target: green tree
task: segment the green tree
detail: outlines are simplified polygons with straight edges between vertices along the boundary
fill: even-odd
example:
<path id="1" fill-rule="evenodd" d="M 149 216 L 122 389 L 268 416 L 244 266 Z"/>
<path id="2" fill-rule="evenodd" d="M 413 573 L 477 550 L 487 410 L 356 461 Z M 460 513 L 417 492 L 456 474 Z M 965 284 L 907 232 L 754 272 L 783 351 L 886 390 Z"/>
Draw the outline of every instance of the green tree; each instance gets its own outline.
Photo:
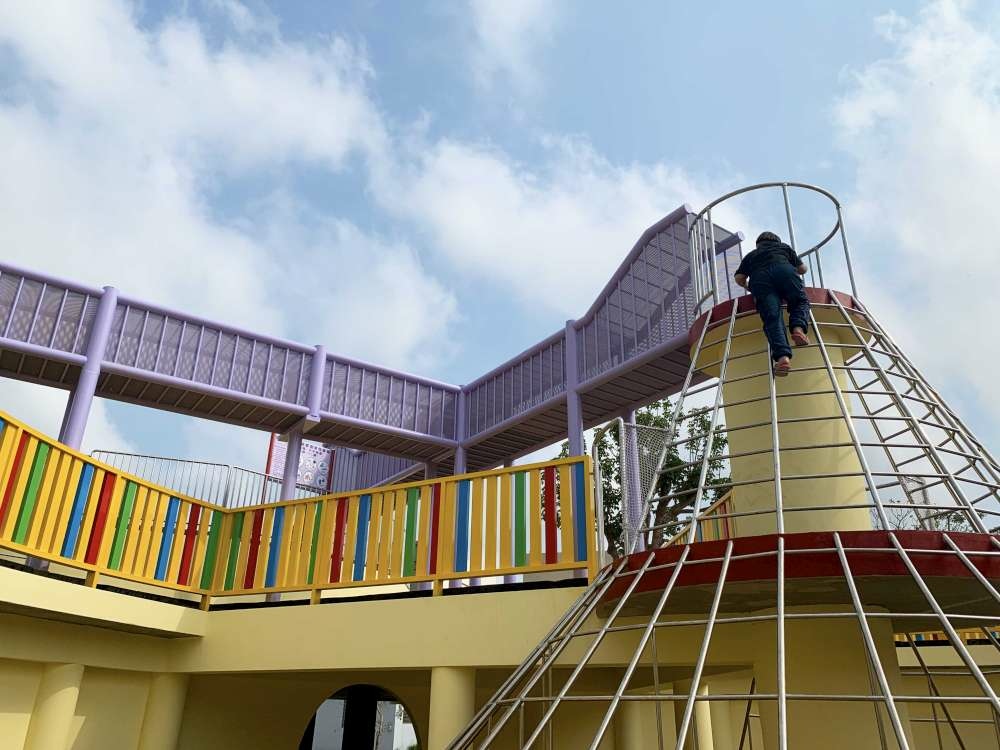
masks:
<path id="1" fill-rule="evenodd" d="M 711 410 L 702 409 L 680 414 L 685 432 L 692 439 L 670 448 L 664 462 L 664 473 L 658 478 L 656 496 L 697 490 L 711 419 Z M 605 520 L 604 529 L 609 554 L 613 557 L 623 554 L 623 509 L 620 438 L 617 429 L 611 429 L 602 435 L 597 446 L 597 458 L 601 470 Z M 665 525 L 653 532 L 651 541 L 655 545 L 661 544 L 677 533 L 680 525 L 670 520 L 677 511 L 693 502 L 696 493 L 681 494 L 671 506 L 665 501 L 658 503 L 654 515 L 654 526 Z M 728 447 L 725 426 L 721 424 L 717 428 L 709 458 L 706 485 L 729 483 L 728 463 L 724 457 Z M 637 410 L 635 421 L 638 426 L 668 429 L 673 406 L 667 398 Z M 639 441 L 640 463 L 653 469 L 663 445 L 663 438 L 649 439 L 654 433 L 646 430 Z M 701 507 L 705 508 L 725 494 L 726 488 L 711 488 L 704 493 Z M 559 457 L 569 456 L 568 442 L 563 442 Z"/>

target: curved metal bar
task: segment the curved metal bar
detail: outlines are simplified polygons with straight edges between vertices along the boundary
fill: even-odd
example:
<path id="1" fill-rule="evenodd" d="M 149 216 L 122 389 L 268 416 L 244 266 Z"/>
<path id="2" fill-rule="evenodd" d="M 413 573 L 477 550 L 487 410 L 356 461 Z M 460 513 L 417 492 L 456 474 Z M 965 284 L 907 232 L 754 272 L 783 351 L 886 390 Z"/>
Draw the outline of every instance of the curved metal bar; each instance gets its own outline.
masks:
<path id="1" fill-rule="evenodd" d="M 710 250 L 706 253 L 700 252 L 702 239 L 697 236 L 703 221 L 709 221 L 709 232 L 715 228 L 711 223 L 713 209 L 732 198 L 751 192 L 772 188 L 781 189 L 791 245 L 800 257 L 804 258 L 815 254 L 817 266 L 813 273 L 818 273 L 821 287 L 825 282 L 818 251 L 826 246 L 839 232 L 843 240 L 845 259 L 853 296 L 857 296 L 857 292 L 850 253 L 847 245 L 843 222 L 843 208 L 839 200 L 828 190 L 808 183 L 791 181 L 776 181 L 759 183 L 734 190 L 710 202 L 692 219 L 689 231 L 690 260 L 693 269 L 692 276 L 702 283 L 696 283 L 695 315 L 700 312 L 705 301 L 710 298 L 718 303 L 718 280 L 715 254 Z M 831 202 L 836 212 L 836 219 L 832 227 L 819 242 L 804 250 L 798 250 L 795 235 L 791 208 L 788 197 L 788 188 L 796 188 L 809 191 L 823 196 Z M 704 263 L 710 263 L 712 268 L 704 269 Z M 712 289 L 706 289 L 702 285 L 712 285 Z"/>

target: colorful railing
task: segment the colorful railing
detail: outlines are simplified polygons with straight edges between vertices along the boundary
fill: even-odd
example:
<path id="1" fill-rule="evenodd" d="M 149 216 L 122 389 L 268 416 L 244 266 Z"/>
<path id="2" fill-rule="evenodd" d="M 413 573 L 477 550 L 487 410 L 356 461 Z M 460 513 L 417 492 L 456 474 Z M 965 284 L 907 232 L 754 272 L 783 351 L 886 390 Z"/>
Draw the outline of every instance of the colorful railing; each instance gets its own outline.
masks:
<path id="1" fill-rule="evenodd" d="M 696 541 L 715 541 L 728 539 L 736 536 L 734 520 L 731 516 L 732 512 L 732 491 L 729 491 L 706 509 L 698 523 L 698 528 L 696 534 Z M 685 523 L 682 528 L 666 541 L 663 546 L 669 546 L 677 544 L 683 544 L 687 538 L 689 525 Z"/>
<path id="2" fill-rule="evenodd" d="M 102 575 L 201 595 L 205 607 L 213 596 L 309 591 L 316 602 L 324 589 L 431 581 L 437 593 L 446 580 L 581 569 L 596 573 L 595 526 L 589 457 L 580 457 L 373 489 L 346 495 L 332 495 L 230 510 L 173 492 L 74 451 L 0 412 L 0 547 L 84 570 L 91 586 Z"/>

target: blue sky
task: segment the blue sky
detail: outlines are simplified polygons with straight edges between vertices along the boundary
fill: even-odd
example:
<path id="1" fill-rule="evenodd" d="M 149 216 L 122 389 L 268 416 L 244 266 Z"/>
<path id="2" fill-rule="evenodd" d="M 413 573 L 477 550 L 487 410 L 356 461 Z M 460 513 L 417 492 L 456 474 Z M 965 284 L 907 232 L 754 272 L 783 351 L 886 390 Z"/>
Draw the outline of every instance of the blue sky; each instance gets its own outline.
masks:
<path id="1" fill-rule="evenodd" d="M 0 187 L 0 217 L 8 238 L 3 257 L 29 267 L 102 285 L 204 315 L 462 384 L 582 313 L 643 228 L 684 201 L 697 207 L 720 193 L 750 182 L 787 178 L 824 185 L 844 200 L 861 278 L 862 297 L 985 439 L 996 443 L 1000 410 L 991 384 L 1000 360 L 1000 337 L 980 323 L 991 319 L 989 270 L 1000 255 L 990 219 L 1000 171 L 1000 26 L 995 5 L 969 2 L 715 3 L 538 1 L 270 3 L 211 0 L 176 3 L 96 1 L 88 3 L 5 4 L 0 21 L 0 146 L 10 170 Z M 266 436 L 102 402 L 86 445 L 258 463 Z M 2 381 L 0 399 L 46 429 L 57 430 L 65 395 Z M 739 215 L 756 227 L 762 221 L 749 206 Z"/>

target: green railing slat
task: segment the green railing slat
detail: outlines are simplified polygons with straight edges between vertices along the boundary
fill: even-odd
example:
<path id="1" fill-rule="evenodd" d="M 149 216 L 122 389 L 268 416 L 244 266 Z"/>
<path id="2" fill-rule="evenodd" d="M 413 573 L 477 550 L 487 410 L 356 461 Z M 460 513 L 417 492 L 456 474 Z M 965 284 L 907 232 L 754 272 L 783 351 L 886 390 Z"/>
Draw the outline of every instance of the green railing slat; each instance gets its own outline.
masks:
<path id="1" fill-rule="evenodd" d="M 240 543 L 244 521 L 245 512 L 238 512 L 233 520 L 224 586 L 225 590 L 231 590 L 234 584 Z"/>
<path id="2" fill-rule="evenodd" d="M 215 566 L 219 540 L 221 535 L 222 519 L 223 517 L 221 511 L 212 511 L 211 526 L 208 539 L 200 584 L 201 588 L 206 589 L 210 588 L 214 577 Z"/>
<path id="3" fill-rule="evenodd" d="M 514 564 L 518 567 L 525 565 L 527 560 L 526 537 L 526 517 L 527 495 L 526 484 L 527 476 L 526 472 L 517 472 L 515 478 L 514 536 L 515 534 Z"/>
<path id="4" fill-rule="evenodd" d="M 112 569 L 116 570 L 120 569 L 124 546 L 134 506 L 134 502 L 137 491 L 137 484 L 127 480 L 122 504 L 117 522 L 108 565 Z"/>
<path id="5" fill-rule="evenodd" d="M 415 486 L 407 490 L 405 539 L 403 576 L 413 576 L 416 572 L 416 542 L 419 490 Z"/>
<path id="6" fill-rule="evenodd" d="M 13 537 L 15 543 L 22 544 L 26 542 L 27 534 L 31 521 L 50 446 L 39 441 L 36 451 L 28 483 L 26 487 Z"/>
<path id="7" fill-rule="evenodd" d="M 320 530 L 323 506 L 323 502 L 319 500 L 316 504 L 312 533 L 307 581 L 312 585 L 314 574 Z"/>

